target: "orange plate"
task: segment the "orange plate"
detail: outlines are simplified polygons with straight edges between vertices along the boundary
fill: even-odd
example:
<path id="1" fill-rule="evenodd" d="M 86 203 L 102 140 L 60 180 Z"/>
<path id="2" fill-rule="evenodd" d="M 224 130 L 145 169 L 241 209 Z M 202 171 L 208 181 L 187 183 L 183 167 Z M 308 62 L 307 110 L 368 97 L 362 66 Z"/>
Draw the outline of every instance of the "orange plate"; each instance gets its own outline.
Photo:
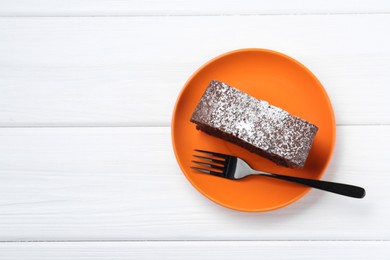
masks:
<path id="1" fill-rule="evenodd" d="M 229 180 L 195 172 L 190 169 L 190 162 L 194 149 L 201 149 L 231 154 L 243 158 L 256 169 L 270 172 L 315 179 L 320 179 L 326 168 L 332 155 L 335 142 L 335 121 L 331 104 L 325 90 L 315 76 L 305 67 L 297 61 L 288 56 L 274 51 L 263 49 L 243 49 L 230 52 L 217 57 L 208 62 L 195 72 L 186 83 L 177 100 L 173 114 L 172 125 L 172 139 L 174 151 L 178 162 L 186 177 L 196 189 L 212 201 L 229 208 L 242 211 L 256 212 L 272 210 L 285 206 L 297 200 L 307 193 L 310 188 L 278 180 L 255 176 L 236 181 Z M 221 81 L 239 89 L 248 94 L 268 102 L 317 125 L 319 129 L 315 139 L 304 169 L 290 169 L 278 166 L 274 163 L 233 144 L 211 136 L 196 130 L 196 126 L 189 121 L 192 113 L 209 83 L 213 79 Z"/>

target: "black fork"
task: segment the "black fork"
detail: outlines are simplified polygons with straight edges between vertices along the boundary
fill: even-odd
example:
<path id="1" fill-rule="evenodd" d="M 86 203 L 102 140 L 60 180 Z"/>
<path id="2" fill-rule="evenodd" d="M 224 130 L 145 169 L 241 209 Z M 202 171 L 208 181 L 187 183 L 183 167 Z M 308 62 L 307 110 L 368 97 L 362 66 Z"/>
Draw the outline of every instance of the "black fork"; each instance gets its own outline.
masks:
<path id="1" fill-rule="evenodd" d="M 216 176 L 233 180 L 236 180 L 244 178 L 250 175 L 258 175 L 283 180 L 334 193 L 355 198 L 363 198 L 366 194 L 364 188 L 347 184 L 324 181 L 290 176 L 264 172 L 255 170 L 249 166 L 249 164 L 242 159 L 237 157 L 225 154 L 196 149 L 197 154 L 192 155 L 196 159 L 191 162 L 197 166 L 191 166 L 192 169 L 200 172 Z"/>

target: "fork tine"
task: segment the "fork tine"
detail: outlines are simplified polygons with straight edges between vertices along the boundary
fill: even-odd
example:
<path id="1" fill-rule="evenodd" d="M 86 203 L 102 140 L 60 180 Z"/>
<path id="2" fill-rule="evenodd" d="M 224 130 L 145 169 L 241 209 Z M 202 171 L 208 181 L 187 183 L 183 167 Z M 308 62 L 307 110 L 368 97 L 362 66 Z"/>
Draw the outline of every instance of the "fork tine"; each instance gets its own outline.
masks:
<path id="1" fill-rule="evenodd" d="M 230 156 L 225 154 L 220 153 L 212 152 L 204 150 L 196 149 L 195 150 L 196 152 L 203 153 L 211 155 L 215 157 L 224 158 L 222 159 L 226 159 Z"/>
<path id="2" fill-rule="evenodd" d="M 224 167 L 223 166 L 219 166 L 207 163 L 197 161 L 193 160 L 192 161 L 193 163 L 201 165 L 207 167 L 220 170 L 221 171 L 225 170 L 224 169 Z"/>
<path id="3" fill-rule="evenodd" d="M 193 155 L 193 157 L 194 157 L 205 160 L 213 162 L 219 164 L 224 165 L 225 163 L 225 161 L 223 160 L 214 159 L 214 158 L 205 157 L 197 155 Z"/>
<path id="4" fill-rule="evenodd" d="M 218 176 L 220 176 L 221 178 L 222 174 L 221 172 L 211 171 L 213 170 L 208 170 L 201 168 L 191 166 L 190 168 L 197 171 L 204 173 L 213 175 Z"/>

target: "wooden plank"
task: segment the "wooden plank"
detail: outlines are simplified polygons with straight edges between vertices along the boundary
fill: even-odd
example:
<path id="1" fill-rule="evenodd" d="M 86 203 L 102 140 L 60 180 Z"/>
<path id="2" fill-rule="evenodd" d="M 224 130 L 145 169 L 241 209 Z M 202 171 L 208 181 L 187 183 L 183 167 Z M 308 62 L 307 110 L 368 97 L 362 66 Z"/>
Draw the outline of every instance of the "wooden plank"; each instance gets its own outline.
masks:
<path id="1" fill-rule="evenodd" d="M 0 241 L 51 240 L 273 240 L 388 240 L 390 236 L 390 209 L 383 203 L 390 200 L 388 165 L 390 154 L 385 152 L 390 146 L 390 126 L 339 126 L 335 153 L 324 180 L 356 184 L 366 188 L 367 194 L 363 201 L 314 190 L 310 191 L 304 198 L 289 206 L 275 211 L 254 214 L 238 212 L 221 207 L 202 196 L 192 187 L 179 170 L 172 151 L 170 140 L 170 127 L 156 128 L 16 128 L 0 129 Z"/>
<path id="2" fill-rule="evenodd" d="M 71 0 L 67 1 L 61 0 L 52 1 L 36 0 L 31 1 L 25 0 L 16 0 L 12 1 L 0 1 L 0 16 L 112 16 L 135 15 L 211 15 L 264 14 L 323 14 L 356 13 L 379 13 L 390 12 L 390 7 L 389 2 L 384 0 L 362 1 L 354 1 L 346 0 L 342 1 L 330 0 L 321 3 L 308 0 L 295 1 L 281 0 L 268 1 L 264 0 L 256 1 L 249 0 L 241 1 L 225 1 L 219 0 L 210 2 L 205 0 L 193 1 L 180 1 L 176 0 L 160 1 L 155 0 L 151 1 L 120 1 L 98 0 L 94 1 L 82 0 Z"/>
<path id="3" fill-rule="evenodd" d="M 0 27 L 0 126 L 93 126 L 97 125 L 116 126 L 168 126 L 176 97 L 187 79 L 198 67 L 211 58 L 227 51 L 247 47 L 261 47 L 281 51 L 299 60 L 314 72 L 326 88 L 333 103 L 338 124 L 390 124 L 390 107 L 386 104 L 390 98 L 389 85 L 390 47 L 390 15 L 341 15 L 337 16 L 262 16 L 256 17 L 238 16 L 216 17 L 154 17 L 106 18 L 1 18 Z"/>
<path id="4" fill-rule="evenodd" d="M 0 243 L 0 258 L 10 260 L 35 260 L 78 259 L 82 260 L 93 259 L 177 259 L 183 260 L 190 259 L 219 259 L 224 260 L 245 258 L 246 259 L 311 259 L 363 259 L 389 260 L 390 254 L 390 241 L 384 241 L 265 241 L 237 241 L 167 242 L 154 242 L 146 241 L 144 242 L 55 242 L 23 243 Z"/>

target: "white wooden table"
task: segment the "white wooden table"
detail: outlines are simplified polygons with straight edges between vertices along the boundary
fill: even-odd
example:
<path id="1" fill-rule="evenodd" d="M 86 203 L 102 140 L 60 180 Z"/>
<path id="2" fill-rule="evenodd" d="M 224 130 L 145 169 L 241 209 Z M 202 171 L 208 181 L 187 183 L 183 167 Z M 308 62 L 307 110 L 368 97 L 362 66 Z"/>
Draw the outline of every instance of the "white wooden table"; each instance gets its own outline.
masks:
<path id="1" fill-rule="evenodd" d="M 20 0 L 0 1 L 0 259 L 240 259 L 390 259 L 390 104 L 390 1 L 291 1 L 285 0 L 263 1 L 164 1 Z M 366 199 L 358 200 L 314 190 L 292 205 L 275 211 L 251 214 L 233 211 L 210 202 L 192 187 L 181 172 L 174 158 L 170 135 L 170 122 L 175 100 L 187 78 L 204 62 L 224 52 L 245 47 L 268 48 L 288 54 L 306 65 L 323 83 L 333 104 L 337 122 L 337 141 L 334 156 L 323 179 L 365 186 L 367 193 Z"/>

